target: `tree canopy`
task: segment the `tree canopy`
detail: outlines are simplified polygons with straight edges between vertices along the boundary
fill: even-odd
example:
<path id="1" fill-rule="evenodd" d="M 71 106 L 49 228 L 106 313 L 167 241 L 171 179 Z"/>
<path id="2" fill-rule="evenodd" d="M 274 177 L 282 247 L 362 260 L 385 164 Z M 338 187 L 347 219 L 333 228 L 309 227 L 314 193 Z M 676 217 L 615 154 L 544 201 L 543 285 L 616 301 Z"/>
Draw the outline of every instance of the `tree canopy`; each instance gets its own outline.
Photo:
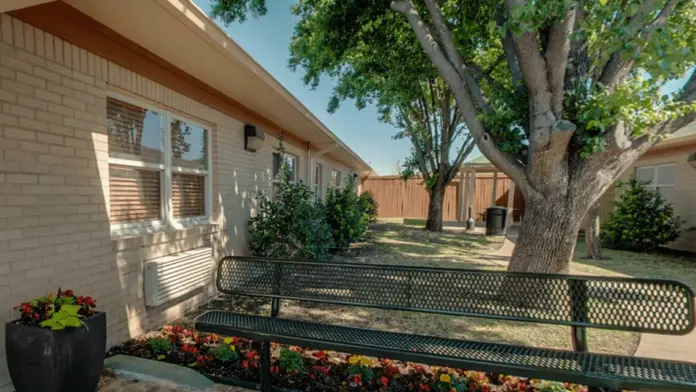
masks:
<path id="1" fill-rule="evenodd" d="M 342 99 L 353 98 L 360 104 L 372 101 L 383 107 L 417 92 L 413 89 L 392 89 L 391 82 L 403 87 L 418 76 L 436 74 L 448 85 L 458 105 L 461 117 L 482 153 L 516 182 L 526 201 L 526 215 L 510 268 L 519 271 L 567 272 L 577 232 L 585 212 L 637 158 L 661 138 L 695 119 L 696 75 L 692 74 L 683 90 L 667 95 L 662 90 L 667 82 L 684 76 L 696 63 L 696 0 L 339 0 L 299 0 L 292 10 L 299 18 L 291 46 L 290 66 L 303 68 L 307 83 L 317 84 L 321 75 L 328 75 L 337 81 L 331 108 Z M 217 0 L 216 15 L 229 22 L 261 0 Z M 380 86 L 379 95 L 374 94 L 373 86 Z"/>

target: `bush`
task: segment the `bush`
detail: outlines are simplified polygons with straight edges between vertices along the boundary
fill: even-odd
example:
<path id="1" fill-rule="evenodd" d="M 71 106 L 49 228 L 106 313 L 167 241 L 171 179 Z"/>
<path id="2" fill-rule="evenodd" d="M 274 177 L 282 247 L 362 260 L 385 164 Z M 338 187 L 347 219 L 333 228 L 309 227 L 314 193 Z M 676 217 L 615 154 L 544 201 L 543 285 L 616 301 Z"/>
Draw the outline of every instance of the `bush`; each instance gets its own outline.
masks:
<path id="1" fill-rule="evenodd" d="M 353 179 L 349 178 L 343 187 L 329 189 L 326 199 L 326 219 L 331 228 L 334 246 L 340 250 L 347 249 L 350 244 L 360 239 L 366 230 L 370 219 L 359 196 L 357 195 L 355 183 Z"/>
<path id="2" fill-rule="evenodd" d="M 360 196 L 360 201 L 362 205 L 363 211 L 368 214 L 369 219 L 369 223 L 374 223 L 377 221 L 379 208 L 378 202 L 374 198 L 371 192 L 365 190 Z"/>
<path id="3" fill-rule="evenodd" d="M 255 256 L 285 259 L 309 259 L 314 260 L 326 258 L 332 245 L 332 238 L 331 227 L 327 224 L 323 205 L 319 202 L 315 202 L 315 198 L 309 187 L 301 183 L 290 183 L 286 174 L 278 185 L 274 199 L 270 200 L 259 194 L 259 213 L 250 219 L 251 248 Z"/>
<path id="4" fill-rule="evenodd" d="M 616 249 L 644 251 L 651 250 L 676 239 L 679 235 L 682 221 L 674 215 L 673 207 L 661 197 L 658 191 L 654 191 L 647 188 L 636 179 L 632 179 L 627 182 L 622 182 L 616 186 L 622 190 L 619 198 L 611 203 L 615 206 L 615 211 L 609 214 L 601 235 L 602 240 L 608 247 Z"/>

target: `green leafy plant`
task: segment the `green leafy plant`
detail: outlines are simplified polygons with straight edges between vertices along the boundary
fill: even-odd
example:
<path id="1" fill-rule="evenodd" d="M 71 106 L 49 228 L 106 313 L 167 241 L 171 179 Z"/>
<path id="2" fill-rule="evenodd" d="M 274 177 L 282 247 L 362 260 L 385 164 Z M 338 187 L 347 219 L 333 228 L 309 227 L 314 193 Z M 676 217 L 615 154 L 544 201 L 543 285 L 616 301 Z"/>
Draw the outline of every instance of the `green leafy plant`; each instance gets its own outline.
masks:
<path id="1" fill-rule="evenodd" d="M 606 222 L 603 227 L 602 240 L 608 247 L 616 249 L 646 251 L 654 249 L 678 238 L 682 221 L 679 217 L 675 216 L 672 205 L 663 199 L 658 191 L 648 189 L 644 184 L 634 178 L 626 182 L 620 182 L 617 186 L 621 192 L 619 198 L 611 203 L 616 207 L 614 211 L 610 213 Z"/>
<path id="2" fill-rule="evenodd" d="M 378 214 L 379 216 L 379 205 L 371 192 L 365 190 L 360 196 L 360 201 L 362 205 L 363 211 L 367 214 L 369 223 L 373 223 L 377 222 Z"/>
<path id="3" fill-rule="evenodd" d="M 316 200 L 309 187 L 302 183 L 294 183 L 289 181 L 286 171 L 284 170 L 280 182 L 275 190 L 274 198 L 270 199 L 259 193 L 258 197 L 259 203 L 259 213 L 250 219 L 251 248 L 255 256 L 289 259 L 325 259 L 328 255 L 332 243 L 331 230 L 325 219 L 324 209 L 322 203 Z"/>
<path id="4" fill-rule="evenodd" d="M 170 340 L 165 338 L 160 337 L 156 337 L 149 340 L 148 344 L 153 352 L 153 353 L 158 354 L 165 354 L 171 351 L 172 346 Z"/>
<path id="5" fill-rule="evenodd" d="M 343 187 L 338 187 L 329 189 L 326 200 L 326 219 L 331 228 L 335 247 L 340 250 L 347 249 L 350 244 L 360 239 L 367 229 L 370 218 L 365 211 L 364 203 L 362 202 L 357 194 L 355 183 L 352 178 L 348 178 Z"/>
<path id="6" fill-rule="evenodd" d="M 20 312 L 19 324 L 35 326 L 57 330 L 62 330 L 68 327 L 72 327 L 76 328 L 83 325 L 82 318 L 88 317 L 93 315 L 96 302 L 92 297 L 75 296 L 72 290 L 66 290 L 64 291 L 59 288 L 56 295 L 50 294 L 43 297 L 38 297 L 14 307 L 14 310 Z"/>
<path id="7" fill-rule="evenodd" d="M 239 355 L 234 345 L 222 344 L 216 347 L 211 350 L 213 357 L 222 362 L 238 361 Z"/>
<path id="8" fill-rule="evenodd" d="M 81 309 L 80 305 L 64 304 L 58 310 L 49 311 L 50 318 L 41 322 L 39 326 L 46 328 L 50 328 L 53 330 L 62 330 L 68 327 L 72 327 L 77 328 L 84 324 L 80 319 L 84 317 L 79 313 Z"/>
<path id="9" fill-rule="evenodd" d="M 301 369 L 303 365 L 303 358 L 302 354 L 298 352 L 291 349 L 286 348 L 282 348 L 280 352 L 279 358 L 279 362 L 280 368 L 286 371 L 297 371 Z"/>

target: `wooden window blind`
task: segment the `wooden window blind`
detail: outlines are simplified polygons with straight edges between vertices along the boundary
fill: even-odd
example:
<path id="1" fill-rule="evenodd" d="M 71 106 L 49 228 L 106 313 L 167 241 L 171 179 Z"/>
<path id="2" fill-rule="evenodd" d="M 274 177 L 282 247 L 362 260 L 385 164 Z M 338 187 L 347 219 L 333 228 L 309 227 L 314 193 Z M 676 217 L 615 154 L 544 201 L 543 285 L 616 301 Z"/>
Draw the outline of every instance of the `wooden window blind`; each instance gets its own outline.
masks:
<path id="1" fill-rule="evenodd" d="M 205 177 L 200 175 L 174 173 L 172 177 L 172 201 L 173 215 L 175 218 L 188 217 L 196 217 L 206 215 L 205 206 Z"/>
<path id="2" fill-rule="evenodd" d="M 109 181 L 110 187 L 110 219 L 112 223 L 130 223 L 140 221 L 155 221 L 161 219 L 161 171 L 147 170 L 125 166 L 110 165 L 109 169 L 110 175 Z"/>

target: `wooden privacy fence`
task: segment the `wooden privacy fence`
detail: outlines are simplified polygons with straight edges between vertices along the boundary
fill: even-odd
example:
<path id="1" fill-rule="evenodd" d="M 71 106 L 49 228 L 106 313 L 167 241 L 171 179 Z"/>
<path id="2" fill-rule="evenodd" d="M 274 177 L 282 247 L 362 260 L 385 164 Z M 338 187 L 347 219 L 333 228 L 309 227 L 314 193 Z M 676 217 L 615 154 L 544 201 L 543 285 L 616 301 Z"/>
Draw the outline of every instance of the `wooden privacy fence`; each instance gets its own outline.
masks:
<path id="1" fill-rule="evenodd" d="M 379 218 L 403 218 L 426 219 L 429 201 L 423 178 L 412 178 L 405 181 L 397 176 L 374 176 L 366 179 L 362 185 L 362 190 L 371 192 L 379 204 Z M 477 220 L 481 220 L 486 209 L 491 206 L 493 194 L 493 187 L 494 178 L 492 173 L 477 173 L 474 188 L 474 197 L 469 196 L 468 204 L 473 206 L 473 217 Z M 446 189 L 443 207 L 443 221 L 454 221 L 459 220 L 460 206 L 465 206 L 464 195 L 467 191 L 466 187 L 460 187 L 460 177 L 457 177 Z M 499 173 L 497 180 L 495 205 L 507 207 L 511 181 L 505 174 Z M 512 216 L 516 222 L 524 215 L 524 201 L 520 192 L 515 190 Z M 464 208 L 463 216 L 466 220 L 466 208 Z"/>

